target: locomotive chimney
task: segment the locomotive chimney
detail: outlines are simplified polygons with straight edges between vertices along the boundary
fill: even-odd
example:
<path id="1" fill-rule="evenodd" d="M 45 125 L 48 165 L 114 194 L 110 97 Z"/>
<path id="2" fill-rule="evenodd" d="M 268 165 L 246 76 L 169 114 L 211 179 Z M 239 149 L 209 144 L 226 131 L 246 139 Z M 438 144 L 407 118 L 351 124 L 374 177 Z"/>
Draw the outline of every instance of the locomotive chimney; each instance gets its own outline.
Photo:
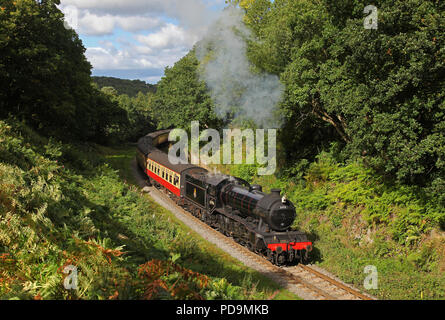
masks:
<path id="1" fill-rule="evenodd" d="M 253 192 L 257 191 L 262 192 L 262 186 L 258 185 L 251 185 L 250 188 L 251 189 L 248 191 Z"/>

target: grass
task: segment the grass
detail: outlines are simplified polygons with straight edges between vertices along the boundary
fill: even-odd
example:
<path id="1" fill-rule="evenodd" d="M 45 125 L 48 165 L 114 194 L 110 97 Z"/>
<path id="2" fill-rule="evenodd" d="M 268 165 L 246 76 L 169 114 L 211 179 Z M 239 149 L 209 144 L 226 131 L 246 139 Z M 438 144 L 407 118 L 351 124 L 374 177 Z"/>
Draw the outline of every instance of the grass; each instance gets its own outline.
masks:
<path id="1" fill-rule="evenodd" d="M 21 123 L 11 120 L 0 124 L 0 299 L 82 299 L 87 300 L 126 299 L 267 299 L 274 296 L 279 287 L 211 246 L 177 222 L 171 213 L 162 208 L 133 185 L 130 166 L 134 151 L 130 147 L 112 149 L 93 145 L 69 145 L 41 137 Z M 65 275 L 63 271 L 68 265 L 78 268 L 78 290 L 67 290 L 64 286 Z M 288 298 L 293 296 L 282 290 L 278 297 Z"/>

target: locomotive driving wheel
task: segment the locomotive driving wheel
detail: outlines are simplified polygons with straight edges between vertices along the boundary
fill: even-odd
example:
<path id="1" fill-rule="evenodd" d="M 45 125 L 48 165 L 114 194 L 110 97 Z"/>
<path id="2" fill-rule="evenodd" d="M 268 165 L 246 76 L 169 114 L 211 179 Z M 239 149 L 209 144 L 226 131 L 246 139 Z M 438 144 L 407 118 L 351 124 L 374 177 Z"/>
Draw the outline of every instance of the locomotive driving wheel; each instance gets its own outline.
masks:
<path id="1" fill-rule="evenodd" d="M 275 264 L 278 266 L 283 265 L 286 261 L 286 257 L 284 251 L 283 253 L 277 254 L 275 256 Z"/>
<path id="2" fill-rule="evenodd" d="M 266 255 L 268 261 L 273 262 L 274 258 L 274 254 L 272 250 L 268 249 L 267 248 Z"/>

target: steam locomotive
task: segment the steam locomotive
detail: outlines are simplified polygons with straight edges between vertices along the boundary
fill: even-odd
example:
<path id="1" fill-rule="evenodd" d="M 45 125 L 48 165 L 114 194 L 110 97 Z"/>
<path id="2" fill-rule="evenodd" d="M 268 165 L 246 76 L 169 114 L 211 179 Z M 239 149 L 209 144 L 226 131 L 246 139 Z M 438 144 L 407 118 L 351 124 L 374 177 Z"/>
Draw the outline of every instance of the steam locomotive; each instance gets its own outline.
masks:
<path id="1" fill-rule="evenodd" d="M 312 244 L 304 233 L 290 229 L 296 217 L 295 207 L 291 202 L 281 195 L 281 190 L 273 189 L 270 194 L 264 193 L 260 185 L 251 185 L 240 178 L 219 174 L 213 174 L 201 167 L 189 164 L 180 164 L 174 165 L 170 163 L 167 154 L 158 149 L 159 146 L 167 143 L 170 130 L 164 130 L 149 134 L 138 141 L 137 160 L 139 166 L 147 176 L 151 184 L 166 191 L 176 203 L 209 225 L 255 252 L 265 257 L 274 264 L 279 265 L 304 260 L 312 249 Z"/>

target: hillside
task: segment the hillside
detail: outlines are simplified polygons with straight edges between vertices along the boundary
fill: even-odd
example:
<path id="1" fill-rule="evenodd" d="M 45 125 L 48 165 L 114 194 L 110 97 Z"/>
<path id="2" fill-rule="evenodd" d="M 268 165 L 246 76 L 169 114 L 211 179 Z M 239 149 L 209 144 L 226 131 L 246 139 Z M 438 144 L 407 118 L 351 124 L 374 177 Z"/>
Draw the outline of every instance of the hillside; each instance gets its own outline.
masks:
<path id="1" fill-rule="evenodd" d="M 240 177 L 252 183 L 264 186 L 266 191 L 276 188 L 281 189 L 296 206 L 297 218 L 292 227 L 306 232 L 314 243 L 315 249 L 311 254 L 311 262 L 337 275 L 344 281 L 364 290 L 364 281 L 367 275 L 365 266 L 375 266 L 378 273 L 378 289 L 367 291 L 380 299 L 443 299 L 445 295 L 445 210 L 434 198 L 426 196 L 419 187 L 387 183 L 360 161 L 347 164 L 339 163 L 331 153 L 322 153 L 301 175 L 295 176 L 289 171 L 282 170 L 275 176 L 256 176 L 257 167 L 253 165 L 217 166 L 219 171 Z"/>
<path id="2" fill-rule="evenodd" d="M 20 0 L 3 2 L 0 13 L 0 81 L 3 85 L 0 89 L 0 300 L 6 299 L 81 299 L 86 300 L 127 299 L 265 299 L 272 296 L 280 298 L 279 287 L 215 248 L 177 222 L 170 213 L 160 207 L 131 184 L 132 176 L 127 174 L 135 153 L 134 147 L 128 146 L 126 142 L 152 130 L 151 105 L 152 93 L 139 94 L 135 97 L 114 94 L 113 90 L 99 90 L 92 84 L 91 67 L 84 54 L 85 48 L 74 30 L 65 28 L 62 14 L 58 8 L 59 1 Z M 153 90 L 153 86 L 140 82 L 117 81 L 123 86 L 118 90 Z M 284 297 L 298 298 L 283 291 Z M 73 287 L 77 275 L 77 289 Z"/>
<path id="3" fill-rule="evenodd" d="M 277 117 L 277 138 L 276 149 L 277 171 L 271 176 L 257 176 L 258 165 L 217 166 L 222 171 L 263 186 L 266 191 L 279 187 L 295 205 L 297 217 L 293 227 L 305 231 L 314 243 L 311 261 L 362 289 L 367 265 L 378 269 L 379 286 L 369 292 L 382 299 L 445 299 L 445 105 L 445 2 L 434 0 L 380 0 L 378 6 L 378 29 L 364 28 L 364 1 L 295 0 L 229 0 L 233 5 L 190 52 L 166 70 L 158 85 L 107 77 L 92 77 L 92 67 L 85 55 L 86 49 L 75 30 L 65 28 L 58 1 L 17 0 L 3 2 L 0 12 L 0 200 L 0 299 L 261 299 L 271 297 L 278 287 L 208 245 L 136 188 L 128 171 L 135 152 L 129 144 L 157 128 L 190 128 L 191 121 L 199 121 L 201 128 L 222 132 L 226 128 L 260 129 L 269 116 Z M 71 265 L 79 269 L 79 291 L 66 290 L 64 268 Z"/>
<path id="4" fill-rule="evenodd" d="M 156 85 L 150 84 L 140 80 L 132 80 L 122 79 L 111 77 L 99 77 L 95 76 L 91 78 L 98 86 L 100 90 L 104 87 L 113 87 L 118 93 L 120 95 L 126 94 L 130 97 L 136 97 L 139 92 L 146 94 L 150 92 L 155 94 L 156 90 Z"/>
<path id="5" fill-rule="evenodd" d="M 133 178 L 126 174 L 135 155 L 134 148 L 109 149 L 97 145 L 79 146 L 64 144 L 40 136 L 23 124 L 12 120 L 0 123 L 0 299 L 266 299 L 280 288 L 207 243 L 175 220 L 172 215 L 142 194 L 132 184 L 123 182 L 122 178 L 130 182 Z M 62 271 L 71 264 L 78 269 L 78 290 L 66 290 L 64 286 L 66 276 Z"/>

